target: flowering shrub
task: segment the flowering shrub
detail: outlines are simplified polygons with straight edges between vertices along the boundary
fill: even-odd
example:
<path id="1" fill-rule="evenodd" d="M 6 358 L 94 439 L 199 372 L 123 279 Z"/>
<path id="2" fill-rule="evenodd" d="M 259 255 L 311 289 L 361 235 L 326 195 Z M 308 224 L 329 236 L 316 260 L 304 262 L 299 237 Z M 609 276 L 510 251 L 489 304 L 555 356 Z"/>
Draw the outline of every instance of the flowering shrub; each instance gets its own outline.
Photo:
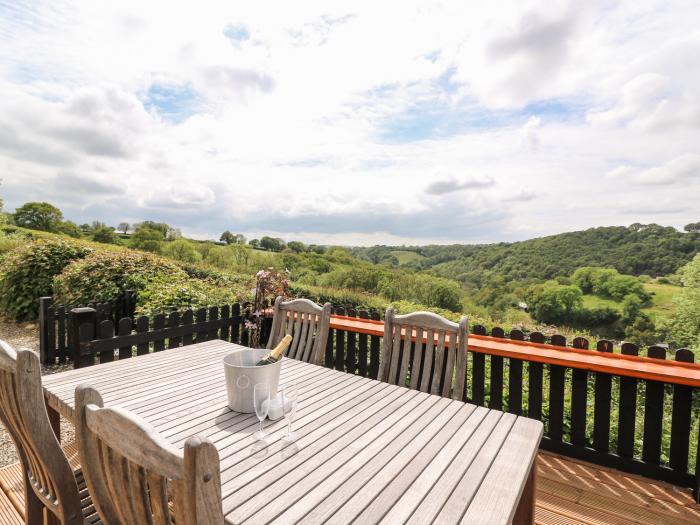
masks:
<path id="1" fill-rule="evenodd" d="M 276 270 L 270 267 L 256 273 L 256 287 L 254 291 L 254 302 L 246 309 L 245 314 L 244 328 L 247 330 L 249 339 L 249 346 L 256 348 L 260 346 L 260 340 L 263 314 L 266 306 L 272 304 L 278 296 L 289 297 L 289 272 Z"/>

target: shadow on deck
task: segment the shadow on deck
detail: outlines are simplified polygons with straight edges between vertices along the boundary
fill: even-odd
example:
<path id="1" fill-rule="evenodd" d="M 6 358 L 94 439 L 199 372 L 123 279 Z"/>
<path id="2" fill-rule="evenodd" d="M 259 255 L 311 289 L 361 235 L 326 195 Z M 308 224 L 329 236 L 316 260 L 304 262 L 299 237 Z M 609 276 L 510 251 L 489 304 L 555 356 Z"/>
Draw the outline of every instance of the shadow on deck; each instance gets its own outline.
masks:
<path id="1" fill-rule="evenodd" d="M 655 525 L 684 525 L 700 523 L 700 505 L 694 504 L 691 490 L 606 468 L 550 453 L 540 451 L 538 461 L 536 524 L 543 525 L 617 524 L 622 525 L 642 524 Z"/>
<path id="2" fill-rule="evenodd" d="M 700 523 L 700 505 L 694 504 L 691 490 L 628 474 L 546 452 L 539 452 L 538 463 L 536 522 L 539 525 L 578 525 L 585 524 L 608 525 L 660 525 L 686 525 Z M 20 467 L 16 464 L 0 469 L 0 525 L 21 525 L 24 501 Z M 74 446 L 69 445 L 66 450 L 73 463 L 78 460 Z"/>

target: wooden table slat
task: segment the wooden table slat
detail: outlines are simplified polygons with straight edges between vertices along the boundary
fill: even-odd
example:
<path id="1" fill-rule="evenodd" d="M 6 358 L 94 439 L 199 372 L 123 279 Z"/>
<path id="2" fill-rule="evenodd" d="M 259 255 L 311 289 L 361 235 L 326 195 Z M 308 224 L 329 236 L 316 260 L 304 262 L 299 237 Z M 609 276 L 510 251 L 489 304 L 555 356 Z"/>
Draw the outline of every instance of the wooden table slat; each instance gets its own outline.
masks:
<path id="1" fill-rule="evenodd" d="M 291 445 L 280 440 L 286 428 L 285 420 L 264 423 L 270 437 L 263 444 L 251 436 L 259 424 L 255 414 L 239 414 L 228 410 L 222 359 L 227 353 L 244 348 L 238 345 L 214 340 L 46 376 L 43 381 L 49 408 L 73 420 L 74 387 L 86 382 L 102 393 L 106 406 L 122 406 L 147 420 L 166 439 L 181 449 L 188 438 L 196 434 L 209 438 L 220 453 L 222 499 L 227 523 L 269 523 L 374 522 L 505 523 L 528 506 L 517 505 L 529 495 L 529 479 L 542 431 L 542 423 L 493 410 L 293 360 L 284 360 L 280 376 L 280 386 L 296 383 L 299 393 L 295 429 L 299 438 Z"/>

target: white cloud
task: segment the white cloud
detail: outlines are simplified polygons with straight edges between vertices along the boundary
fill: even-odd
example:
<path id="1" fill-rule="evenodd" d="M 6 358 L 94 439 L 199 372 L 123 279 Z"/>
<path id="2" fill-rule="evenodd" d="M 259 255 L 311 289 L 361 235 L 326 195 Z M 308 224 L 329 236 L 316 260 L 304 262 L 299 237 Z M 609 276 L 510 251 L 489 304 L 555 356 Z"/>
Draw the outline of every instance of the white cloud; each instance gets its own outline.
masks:
<path id="1" fill-rule="evenodd" d="M 448 177 L 432 181 L 425 189 L 426 193 L 433 195 L 442 195 L 465 190 L 479 190 L 492 187 L 496 184 L 493 178 L 488 177 L 484 178 L 469 177 L 465 178 Z"/>
<path id="2" fill-rule="evenodd" d="M 688 222 L 700 193 L 694 168 L 700 149 L 700 72 L 692 66 L 700 50 L 700 34 L 695 26 L 700 4 L 684 1 L 612 2 L 589 3 L 533 0 L 486 4 L 409 0 L 396 5 L 371 1 L 291 4 L 156 3 L 127 0 L 118 3 L 59 0 L 39 7 L 18 1 L 0 16 L 0 165 L 6 209 L 32 199 L 54 201 L 74 220 L 100 219 L 115 223 L 150 218 L 168 221 L 188 232 L 216 237 L 224 228 L 338 242 L 504 240 L 596 225 L 634 222 L 633 209 L 647 210 L 642 217 L 655 221 L 650 184 L 661 184 L 678 209 L 661 217 L 676 226 Z M 387 126 L 401 140 L 385 140 Z M 566 205 L 587 202 L 574 213 Z"/>
<path id="3" fill-rule="evenodd" d="M 526 123 L 521 129 L 521 134 L 520 143 L 522 147 L 528 148 L 531 150 L 536 150 L 539 148 L 540 142 L 538 131 L 542 121 L 540 117 L 530 117 Z"/>
<path id="4" fill-rule="evenodd" d="M 644 169 L 635 169 L 629 166 L 621 166 L 616 168 L 607 174 L 611 177 L 622 178 L 629 182 L 648 185 L 700 184 L 700 155 L 692 153 L 687 153 L 670 160 L 659 166 L 655 166 Z"/>

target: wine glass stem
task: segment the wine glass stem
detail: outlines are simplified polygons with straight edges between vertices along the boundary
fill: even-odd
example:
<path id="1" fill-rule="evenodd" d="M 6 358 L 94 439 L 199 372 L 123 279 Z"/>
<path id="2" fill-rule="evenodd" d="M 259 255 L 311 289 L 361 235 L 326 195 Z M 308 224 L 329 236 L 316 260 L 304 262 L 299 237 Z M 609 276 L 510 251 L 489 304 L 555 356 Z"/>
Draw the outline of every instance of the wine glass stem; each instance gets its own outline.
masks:
<path id="1" fill-rule="evenodd" d="M 260 420 L 260 435 L 264 434 L 263 433 L 263 420 Z"/>

